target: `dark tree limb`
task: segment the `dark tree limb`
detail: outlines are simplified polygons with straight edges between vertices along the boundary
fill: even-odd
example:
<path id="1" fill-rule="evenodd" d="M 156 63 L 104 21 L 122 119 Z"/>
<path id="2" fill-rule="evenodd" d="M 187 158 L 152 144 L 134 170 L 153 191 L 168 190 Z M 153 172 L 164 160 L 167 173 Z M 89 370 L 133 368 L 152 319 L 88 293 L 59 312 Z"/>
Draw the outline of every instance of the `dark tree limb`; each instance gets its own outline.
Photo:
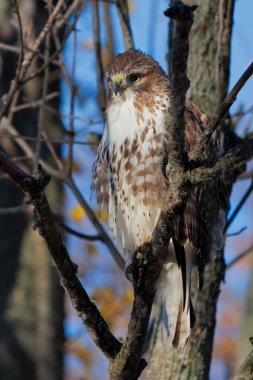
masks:
<path id="1" fill-rule="evenodd" d="M 62 284 L 70 298 L 73 305 L 95 343 L 108 358 L 114 358 L 120 349 L 121 344 L 112 334 L 109 329 L 107 324 L 101 315 L 94 302 L 91 301 L 77 276 L 77 266 L 72 262 L 64 245 L 61 236 L 56 227 L 55 221 L 46 197 L 44 191 L 50 180 L 49 175 L 43 176 L 40 168 L 34 176 L 29 175 L 15 165 L 4 153 L 0 151 L 0 168 L 5 171 L 26 196 L 26 202 L 31 203 L 34 207 L 34 228 L 38 229 L 39 233 L 45 240 L 52 259 L 57 269 Z"/>
<path id="2" fill-rule="evenodd" d="M 105 110 L 106 106 L 106 91 L 104 83 L 104 72 L 102 56 L 102 50 L 100 32 L 99 6 L 99 1 L 97 0 L 93 0 L 91 3 L 93 11 L 93 31 L 95 47 L 96 59 L 96 64 L 98 79 L 98 99 L 102 116 L 104 117 Z"/>
<path id="3" fill-rule="evenodd" d="M 203 161 L 200 166 L 197 167 L 192 170 L 187 171 L 184 175 L 187 180 L 187 177 L 192 184 L 197 184 L 203 182 L 212 180 L 216 176 L 230 170 L 232 170 L 241 165 L 245 162 L 252 158 L 253 154 L 253 140 L 250 140 L 231 149 L 220 157 L 215 159 Z"/>
<path id="4" fill-rule="evenodd" d="M 131 27 L 130 24 L 129 12 L 128 5 L 128 0 L 115 0 L 115 4 L 116 4 L 120 21 L 124 42 L 125 50 L 134 49 L 134 45 Z"/>
<path id="5" fill-rule="evenodd" d="M 187 77 L 187 63 L 189 48 L 189 43 L 188 39 L 190 30 L 193 22 L 193 13 L 196 7 L 188 7 L 179 1 L 175 1 L 164 13 L 165 15 L 171 18 L 172 27 L 171 28 L 172 35 L 170 39 L 171 47 L 170 45 L 169 64 L 170 88 L 170 105 L 166 122 L 169 127 L 167 128 L 168 138 L 168 150 L 170 153 L 170 162 L 169 171 L 174 168 L 170 167 L 176 165 L 175 169 L 178 170 L 178 166 L 184 167 L 184 155 L 185 123 L 184 119 L 185 99 L 186 93 L 189 87 L 190 83 Z"/>

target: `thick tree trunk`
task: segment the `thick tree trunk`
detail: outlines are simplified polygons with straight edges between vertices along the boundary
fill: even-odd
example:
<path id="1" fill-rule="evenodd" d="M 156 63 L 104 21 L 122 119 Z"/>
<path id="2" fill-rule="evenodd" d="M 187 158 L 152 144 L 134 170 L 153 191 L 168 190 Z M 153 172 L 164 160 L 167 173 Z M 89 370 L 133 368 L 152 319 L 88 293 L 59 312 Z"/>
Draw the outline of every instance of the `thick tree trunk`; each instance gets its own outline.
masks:
<path id="1" fill-rule="evenodd" d="M 215 112 L 221 101 L 226 95 L 228 86 L 230 59 L 230 47 L 234 1 L 225 2 L 221 0 L 208 0 L 200 2 L 195 15 L 195 19 L 190 36 L 190 52 L 188 64 L 188 74 L 191 81 L 191 85 L 188 96 L 193 102 L 199 105 L 208 116 L 212 116 Z M 189 342 L 183 351 L 179 352 L 174 349 L 165 352 L 161 340 L 161 331 L 159 321 L 153 335 L 153 345 L 147 375 L 147 379 L 153 380 L 157 379 L 161 380 L 178 379 L 183 380 L 208 379 L 211 361 L 215 324 L 216 306 L 220 289 L 220 285 L 224 277 L 225 269 L 223 254 L 219 254 L 213 263 L 209 264 L 206 269 L 204 286 L 201 292 L 196 293 L 195 309 L 197 322 Z"/>
<path id="2" fill-rule="evenodd" d="M 6 215 L 0 215 L 0 257 L 2 264 L 0 268 L 0 379 L 9 380 L 31 380 L 59 380 L 63 378 L 63 292 L 59 284 L 57 276 L 49 258 L 47 250 L 38 234 L 33 231 L 31 214 L 29 211 Z M 21 12 L 25 28 L 28 22 L 33 23 L 36 34 L 46 21 L 47 14 L 44 0 L 32 1 L 27 8 L 28 1 L 19 1 Z M 15 74 L 18 55 L 3 50 L 0 54 L 0 93 L 2 94 L 6 92 Z M 17 32 L 9 22 L 13 1 L 1 0 L 0 11 L 0 39 L 4 42 L 13 45 L 17 42 Z M 38 113 L 36 109 L 30 109 L 16 113 L 13 122 L 20 132 L 26 135 L 35 135 L 38 121 Z M 1 180 L 0 193 L 0 208 L 19 205 L 23 202 L 21 194 L 13 184 L 6 180 Z M 61 186 L 54 184 L 50 191 L 56 208 L 60 209 L 62 192 Z M 41 83 L 39 79 L 28 85 L 33 87 L 33 93 L 41 94 Z M 1 144 L 7 151 L 12 146 L 10 140 L 2 139 Z M 59 79 L 50 86 L 50 91 L 59 90 Z M 58 100 L 51 106 L 58 107 Z M 25 12 L 29 11 L 29 15 Z"/>

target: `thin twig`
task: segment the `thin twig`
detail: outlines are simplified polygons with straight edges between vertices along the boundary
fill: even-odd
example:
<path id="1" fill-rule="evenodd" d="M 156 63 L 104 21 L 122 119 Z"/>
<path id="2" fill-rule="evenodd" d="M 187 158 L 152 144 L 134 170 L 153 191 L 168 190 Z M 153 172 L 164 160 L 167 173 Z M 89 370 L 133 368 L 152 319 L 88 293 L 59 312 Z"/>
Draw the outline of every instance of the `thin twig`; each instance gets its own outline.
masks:
<path id="1" fill-rule="evenodd" d="M 250 246 L 250 247 L 241 253 L 228 263 L 226 267 L 228 268 L 226 269 L 229 269 L 239 262 L 242 259 L 246 256 L 251 253 L 253 253 L 253 245 Z"/>
<path id="2" fill-rule="evenodd" d="M 27 136 L 23 135 L 18 135 L 9 133 L 1 134 L 0 132 L 0 138 L 3 137 L 7 137 L 12 138 L 16 140 L 22 140 L 22 139 L 26 141 L 38 141 L 38 138 L 36 137 Z M 40 137 L 39 140 L 41 142 L 57 144 L 65 144 L 69 145 L 70 144 L 70 140 L 48 138 L 44 137 Z M 71 142 L 74 145 L 88 145 L 88 146 L 92 145 L 96 145 L 96 143 L 94 143 L 86 141 L 75 140 Z"/>
<path id="3" fill-rule="evenodd" d="M 253 190 L 253 177 L 250 184 L 250 185 L 240 201 L 237 206 L 228 220 L 226 224 L 226 226 L 225 230 L 227 230 L 233 222 L 236 217 L 243 206 L 252 192 Z"/>
<path id="4" fill-rule="evenodd" d="M 22 67 L 24 56 L 24 43 L 23 30 L 21 17 L 19 7 L 18 2 L 19 1 L 15 0 L 15 8 L 17 16 L 19 27 L 19 35 L 20 51 L 18 64 L 17 73 L 17 77 L 19 81 L 20 79 L 20 78 Z"/>
<path id="5" fill-rule="evenodd" d="M 39 108 L 38 121 L 38 122 L 35 151 L 34 170 L 35 170 L 38 164 L 41 153 L 41 141 L 40 141 L 45 122 L 44 114 L 44 106 L 46 99 L 48 88 L 49 81 L 49 77 L 50 69 L 48 64 L 45 69 L 43 81 L 41 99 L 42 101 Z M 49 60 L 50 54 L 50 37 L 49 33 L 46 37 L 45 44 L 45 63 L 47 64 Z"/>
<path id="6" fill-rule="evenodd" d="M 99 235 L 88 235 L 80 232 L 68 226 L 64 223 L 61 222 L 57 216 L 56 220 L 57 224 L 66 232 L 80 239 L 91 241 L 103 241 L 103 237 Z"/>
<path id="7" fill-rule="evenodd" d="M 22 104 L 16 105 L 18 106 L 13 107 L 13 111 L 14 113 L 19 111 L 22 110 L 30 108 L 35 108 L 39 107 L 42 103 L 42 100 L 35 100 L 37 101 L 32 101 Z M 59 96 L 59 92 L 53 92 L 49 94 L 45 97 L 45 102 L 50 100 Z M 46 107 L 45 103 L 44 106 L 45 107 Z"/>
<path id="8" fill-rule="evenodd" d="M 221 121 L 224 117 L 236 99 L 237 95 L 245 84 L 253 74 L 253 61 L 245 71 L 239 79 L 228 95 L 221 104 L 217 111 L 217 115 L 211 120 L 209 126 L 205 131 L 200 138 L 198 143 L 193 150 L 190 155 L 190 159 L 197 161 L 201 159 L 203 150 L 211 137 L 213 133 L 217 128 Z"/>
<path id="9" fill-rule="evenodd" d="M 124 260 L 119 252 L 113 243 L 96 216 L 93 211 L 83 197 L 81 193 L 75 183 L 72 177 L 65 180 L 66 185 L 70 188 L 70 189 L 81 206 L 84 209 L 88 216 L 91 222 L 96 229 L 99 235 L 103 237 L 104 243 L 107 247 L 109 251 L 112 255 L 116 262 L 122 270 L 124 270 L 125 264 Z"/>
<path id="10" fill-rule="evenodd" d="M 64 170 L 64 166 L 61 157 L 59 157 L 51 141 L 47 141 L 46 143 L 47 147 L 59 170 Z M 42 137 L 47 139 L 49 140 L 47 135 L 45 131 L 42 131 Z"/>
<path id="11" fill-rule="evenodd" d="M 98 0 L 93 0 L 91 4 L 92 4 L 93 12 L 93 31 L 95 47 L 96 58 L 96 62 L 98 81 L 98 99 L 102 116 L 104 120 L 104 116 L 106 105 L 106 92 L 104 82 L 104 71 L 102 57 L 101 39 L 100 34 L 100 30 L 99 9 L 99 5 Z"/>
<path id="12" fill-rule="evenodd" d="M 2 96 L 2 104 L 0 108 L 0 120 L 1 120 L 9 105 L 10 104 L 15 93 L 18 89 L 20 85 L 19 79 L 24 78 L 26 74 L 42 43 L 53 26 L 56 20 L 59 15 L 59 13 L 65 2 L 65 0 L 59 0 L 56 5 L 53 11 L 49 17 L 43 29 L 35 41 L 31 49 L 32 51 L 25 54 L 22 64 L 21 71 L 17 70 L 14 79 L 11 83 L 8 93 Z"/>
<path id="13" fill-rule="evenodd" d="M 115 1 L 117 8 L 121 25 L 122 32 L 124 41 L 125 50 L 134 49 L 134 45 L 131 27 L 130 26 L 130 22 L 128 5 L 128 1 L 126 0 L 117 0 Z"/>
<path id="14" fill-rule="evenodd" d="M 6 215 L 15 214 L 26 211 L 26 210 L 28 206 L 27 204 L 22 204 L 22 205 L 10 207 L 2 208 L 0 208 L 0 215 Z"/>
<path id="15" fill-rule="evenodd" d="M 59 66 L 59 62 L 55 61 L 55 59 L 57 56 L 63 49 L 69 36 L 74 29 L 75 28 L 74 25 L 71 25 L 63 38 L 61 43 L 54 52 L 48 60 L 40 67 L 33 73 L 28 76 L 23 78 L 20 83 L 22 85 L 33 79 L 41 74 L 49 65 L 53 63 L 57 64 L 57 66 Z"/>
<path id="16" fill-rule="evenodd" d="M 77 93 L 77 88 L 75 84 L 75 71 L 76 67 L 77 41 L 77 35 L 75 29 L 74 31 L 74 37 L 73 52 L 71 76 L 72 81 L 71 82 L 71 88 L 70 109 L 70 116 L 74 115 L 75 103 L 75 101 Z M 74 129 L 74 117 L 70 118 L 69 129 L 68 134 L 69 132 L 69 140 L 70 142 L 68 146 L 67 167 L 66 169 L 68 178 L 69 176 L 70 178 L 72 174 L 73 160 L 73 144 L 75 132 Z"/>
<path id="17" fill-rule="evenodd" d="M 245 226 L 243 227 L 239 230 L 235 232 L 226 234 L 226 237 L 230 237 L 237 236 L 239 235 L 247 229 L 247 227 Z"/>
<path id="18" fill-rule="evenodd" d="M 93 211 L 85 200 L 72 178 L 66 178 L 65 172 L 60 170 L 56 170 L 50 165 L 42 159 L 40 159 L 40 163 L 46 172 L 52 176 L 57 179 L 65 182 L 72 191 L 74 195 L 87 214 L 92 223 L 96 229 L 98 233 L 102 238 L 104 243 L 113 257 L 116 262 L 123 271 L 125 267 L 125 263 L 123 258 L 100 223 Z M 17 139 L 17 143 L 29 159 L 34 159 L 34 152 L 30 146 L 22 139 Z M 18 137 L 20 136 L 17 130 L 13 126 L 9 124 L 7 119 L 3 117 L 2 122 L 2 127 L 6 130 L 11 132 L 14 136 Z"/>

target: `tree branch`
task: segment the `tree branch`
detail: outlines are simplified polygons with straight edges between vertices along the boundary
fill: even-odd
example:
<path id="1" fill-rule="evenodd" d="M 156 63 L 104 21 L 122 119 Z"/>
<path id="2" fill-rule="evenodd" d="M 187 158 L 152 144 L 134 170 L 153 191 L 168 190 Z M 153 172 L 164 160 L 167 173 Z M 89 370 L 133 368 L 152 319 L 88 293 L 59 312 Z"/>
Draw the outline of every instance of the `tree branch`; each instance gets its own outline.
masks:
<path id="1" fill-rule="evenodd" d="M 185 101 L 186 93 L 189 87 L 189 80 L 187 77 L 187 62 L 189 47 L 188 37 L 193 21 L 193 13 L 196 7 L 189 7 L 178 1 L 176 1 L 163 13 L 167 16 L 171 18 L 172 27 L 171 28 L 172 35 L 170 39 L 171 44 L 169 58 L 169 71 L 171 92 L 170 93 L 170 106 L 168 110 L 166 121 L 167 127 L 168 141 L 169 161 L 170 159 L 169 171 L 173 170 L 173 166 L 176 165 L 175 170 L 178 170 L 178 166 L 185 167 L 184 139 L 185 141 L 185 123 L 184 119 Z"/>
<path id="2" fill-rule="evenodd" d="M 171 185 L 167 201 L 165 203 L 154 231 L 151 244 L 147 244 L 137 250 L 133 258 L 133 262 L 131 266 L 131 272 L 133 276 L 134 292 L 134 301 L 126 339 L 119 353 L 113 361 L 111 361 L 109 371 L 110 375 L 110 379 L 116 380 L 129 379 L 137 379 L 145 366 L 145 361 L 141 357 L 144 343 L 147 332 L 148 323 L 156 290 L 156 283 L 162 268 L 170 239 L 175 216 L 179 213 L 188 194 L 186 190 L 187 184 L 181 180 L 182 178 L 178 172 L 178 168 L 185 169 L 180 165 L 182 164 L 181 157 L 184 151 L 184 118 L 183 118 L 185 99 L 185 94 L 188 88 L 189 83 L 186 77 L 188 46 L 188 37 L 193 19 L 193 8 L 182 5 L 179 6 L 178 2 L 173 3 L 167 13 L 174 16 L 175 22 L 175 43 L 172 49 L 172 63 L 175 73 L 172 85 L 172 110 L 167 121 L 171 148 L 173 155 L 170 150 L 168 177 Z M 144 268 L 141 263 L 143 259 L 146 261 Z M 180 82 L 179 88 L 175 89 L 179 82 Z M 183 128 L 183 133 L 178 131 Z M 182 47 L 184 52 L 182 55 Z"/>
<path id="3" fill-rule="evenodd" d="M 238 373 L 234 378 L 233 380 L 252 380 L 253 374 L 253 350 L 252 350 L 245 360 L 240 368 Z M 251 344 L 252 342 L 252 338 L 250 338 Z"/>
<path id="4" fill-rule="evenodd" d="M 232 260 L 227 264 L 226 268 L 229 269 L 235 265 L 239 261 L 249 254 L 253 253 L 253 245 L 251 245 L 251 246 L 241 253 L 239 254 Z"/>
<path id="5" fill-rule="evenodd" d="M 30 176 L 14 164 L 4 153 L 0 151 L 0 166 L 20 188 L 26 196 L 26 203 L 31 203 L 34 207 L 34 228 L 38 229 L 39 233 L 45 240 L 52 259 L 59 274 L 61 282 L 71 300 L 73 306 L 82 320 L 95 343 L 109 359 L 113 359 L 120 350 L 121 344 L 112 334 L 109 329 L 107 324 L 101 315 L 95 304 L 90 299 L 83 287 L 77 276 L 77 266 L 72 262 L 64 245 L 61 236 L 56 227 L 55 221 L 46 197 L 44 191 L 50 180 L 49 176 L 43 176 L 40 167 L 34 176 Z"/>
<path id="6" fill-rule="evenodd" d="M 65 2 L 65 0 L 59 0 L 50 16 L 49 17 L 43 29 L 35 41 L 31 49 L 31 52 L 27 52 L 24 57 L 21 67 L 18 66 L 15 77 L 11 84 L 10 88 L 7 94 L 2 97 L 2 105 L 0 108 L 0 121 L 8 107 L 14 95 L 18 89 L 20 85 L 20 78 L 24 78 L 32 62 L 39 50 L 41 44 L 44 40 L 56 21 Z"/>
<path id="7" fill-rule="evenodd" d="M 224 100 L 219 107 L 217 111 L 217 115 L 211 120 L 209 126 L 205 131 L 200 138 L 198 143 L 193 150 L 190 155 L 191 160 L 199 161 L 203 155 L 203 150 L 206 145 L 214 132 L 236 99 L 237 95 L 248 80 L 252 76 L 253 72 L 253 61 L 245 71 L 239 79 L 233 88 L 228 95 Z"/>
<path id="8" fill-rule="evenodd" d="M 131 27 L 130 26 L 130 22 L 128 4 L 128 0 L 115 0 L 115 4 L 116 4 L 119 16 L 124 42 L 125 50 L 134 49 L 134 45 Z"/>
<path id="9" fill-rule="evenodd" d="M 104 72 L 102 56 L 101 40 L 100 35 L 100 30 L 99 9 L 99 5 L 98 0 L 93 0 L 91 3 L 93 10 L 93 32 L 95 47 L 96 58 L 96 62 L 98 81 L 98 101 L 99 103 L 102 116 L 104 119 L 104 115 L 106 106 L 106 92 L 104 82 Z"/>

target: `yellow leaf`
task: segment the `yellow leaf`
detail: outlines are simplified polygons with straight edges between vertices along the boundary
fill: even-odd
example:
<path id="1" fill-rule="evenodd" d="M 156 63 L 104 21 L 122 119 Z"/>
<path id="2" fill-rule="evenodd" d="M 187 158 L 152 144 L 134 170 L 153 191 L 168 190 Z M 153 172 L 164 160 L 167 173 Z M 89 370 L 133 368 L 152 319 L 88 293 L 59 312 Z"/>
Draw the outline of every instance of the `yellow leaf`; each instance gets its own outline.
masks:
<path id="1" fill-rule="evenodd" d="M 72 164 L 72 171 L 76 173 L 79 173 L 80 171 L 80 166 L 78 162 L 77 161 L 73 161 Z M 63 159 L 61 161 L 66 168 L 68 164 L 67 161 L 68 160 Z"/>
<path id="2" fill-rule="evenodd" d="M 90 50 L 94 48 L 94 43 L 93 39 L 86 39 L 83 43 L 83 47 L 86 49 Z"/>
<path id="3" fill-rule="evenodd" d="M 103 223 L 107 223 L 108 221 L 108 213 L 106 209 L 95 209 L 94 211 L 96 215 Z"/>
<path id="4" fill-rule="evenodd" d="M 77 223 L 81 223 L 84 218 L 86 217 L 86 213 L 83 208 L 79 205 L 77 205 L 70 211 L 70 215 L 71 219 L 72 219 Z"/>
<path id="5" fill-rule="evenodd" d="M 128 287 L 122 295 L 121 297 L 122 301 L 123 301 L 128 305 L 132 305 L 133 301 L 133 292 L 132 288 Z"/>
<path id="6" fill-rule="evenodd" d="M 89 254 L 93 255 L 97 253 L 98 252 L 97 248 L 93 243 L 87 242 L 86 245 L 86 249 Z"/>
<path id="7" fill-rule="evenodd" d="M 67 348 L 70 353 L 74 355 L 80 359 L 87 365 L 89 365 L 91 362 L 91 356 L 90 352 L 83 347 L 81 346 L 74 346 L 69 345 Z"/>

